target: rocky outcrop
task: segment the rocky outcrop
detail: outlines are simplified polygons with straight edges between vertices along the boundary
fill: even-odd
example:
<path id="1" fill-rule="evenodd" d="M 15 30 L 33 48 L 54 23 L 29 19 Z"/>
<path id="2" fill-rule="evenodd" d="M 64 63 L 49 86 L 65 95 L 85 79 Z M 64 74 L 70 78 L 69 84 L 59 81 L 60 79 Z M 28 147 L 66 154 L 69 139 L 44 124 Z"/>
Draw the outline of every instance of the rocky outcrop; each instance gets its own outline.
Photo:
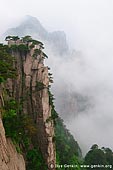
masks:
<path id="1" fill-rule="evenodd" d="M 48 67 L 44 66 L 44 57 L 45 57 L 44 53 L 40 50 L 40 45 L 38 46 L 35 45 L 32 49 L 29 50 L 26 54 L 21 52 L 18 49 L 16 52 L 12 51 L 12 55 L 15 57 L 14 68 L 16 68 L 17 72 L 17 76 L 16 80 L 13 80 L 9 79 L 6 85 L 6 88 L 10 96 L 15 98 L 18 102 L 19 103 L 21 103 L 21 114 L 27 114 L 31 116 L 36 124 L 37 128 L 37 132 L 38 131 L 36 136 L 35 141 L 38 142 L 40 148 L 46 163 L 48 165 L 48 169 L 51 166 L 55 167 L 55 145 L 53 141 L 54 133 L 54 125 L 53 120 L 48 121 L 48 120 L 51 116 L 51 107 L 49 103 L 49 94 L 48 92 L 49 84 Z M 12 44 L 17 43 L 16 42 L 9 41 L 9 46 Z M 35 55 L 33 55 L 36 49 L 40 52 Z M 22 43 L 21 41 L 20 44 Z M 55 169 L 54 167 L 53 170 Z"/>
<path id="2" fill-rule="evenodd" d="M 2 121 L 1 116 L 1 109 L 0 111 L 0 170 L 23 170 L 27 169 L 25 167 L 25 162 L 23 156 L 21 154 L 17 153 L 15 145 L 13 144 L 10 138 L 6 138 L 5 133 L 5 132 Z M 0 109 L 3 104 L 2 92 L 0 88 Z"/>

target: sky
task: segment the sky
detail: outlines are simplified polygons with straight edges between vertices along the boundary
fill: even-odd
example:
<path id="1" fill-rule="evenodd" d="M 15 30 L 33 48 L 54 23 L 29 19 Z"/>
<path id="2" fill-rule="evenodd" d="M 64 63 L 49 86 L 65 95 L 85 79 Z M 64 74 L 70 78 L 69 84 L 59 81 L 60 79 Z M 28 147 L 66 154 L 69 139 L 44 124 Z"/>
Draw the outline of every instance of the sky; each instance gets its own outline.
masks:
<path id="1" fill-rule="evenodd" d="M 66 124 L 78 141 L 84 153 L 90 148 L 92 143 L 97 143 L 101 145 L 113 148 L 113 135 L 112 131 L 113 127 L 113 66 L 113 1 L 111 0 L 39 0 L 23 0 L 1 0 L 0 11 L 0 35 L 8 28 L 19 24 L 25 15 L 29 15 L 37 17 L 45 28 L 49 31 L 62 30 L 66 33 L 68 42 L 70 47 L 82 52 L 83 57 L 79 59 L 79 61 L 75 58 L 71 61 L 62 63 L 61 60 L 56 58 L 55 61 L 50 61 L 53 66 L 53 72 L 54 70 L 54 63 L 59 64 L 59 71 L 55 72 L 54 71 L 54 75 L 59 79 L 58 83 L 63 80 L 71 82 L 72 87 L 73 91 L 81 94 L 90 96 L 92 100 L 93 107 L 84 112 L 84 114 L 79 114 L 74 120 L 74 117 L 70 123 Z M 56 74 L 60 74 L 59 78 Z M 83 61 L 81 66 L 81 60 Z M 71 70 L 67 72 L 66 70 Z"/>
<path id="2" fill-rule="evenodd" d="M 113 4 L 112 0 L 53 0 L 40 0 L 42 1 L 36 0 L 28 0 L 18 0 L 20 1 L 14 0 L 3 0 L 1 1 L 0 10 L 0 22 L 2 23 L 1 27 L 0 32 L 4 32 L 4 30 L 7 26 L 12 27 L 13 24 L 18 23 L 18 22 L 23 16 L 28 15 L 36 16 L 48 30 L 63 30 L 67 33 L 67 37 L 70 44 L 72 45 L 76 44 L 77 48 L 81 48 L 81 42 L 85 44 L 84 39 L 87 39 L 87 41 L 90 41 L 91 37 L 94 38 L 95 34 L 101 34 L 97 36 L 102 40 L 102 34 L 98 29 L 99 26 L 101 30 L 103 33 L 104 31 L 105 37 L 107 33 L 106 33 L 110 28 L 111 30 L 113 26 L 112 22 L 113 20 L 112 15 L 113 17 Z"/>

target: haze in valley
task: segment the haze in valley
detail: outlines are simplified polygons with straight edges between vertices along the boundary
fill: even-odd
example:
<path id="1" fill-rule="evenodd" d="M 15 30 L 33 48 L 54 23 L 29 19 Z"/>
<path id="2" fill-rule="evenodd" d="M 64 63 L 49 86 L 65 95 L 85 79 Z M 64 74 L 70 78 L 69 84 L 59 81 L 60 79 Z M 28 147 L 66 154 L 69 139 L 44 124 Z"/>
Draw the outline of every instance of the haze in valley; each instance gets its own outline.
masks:
<path id="1" fill-rule="evenodd" d="M 53 54 L 50 49 L 45 47 L 45 51 L 49 54 L 49 58 L 46 62 L 51 68 L 54 78 L 54 82 L 52 89 L 56 99 L 56 109 L 64 120 L 67 126 L 78 142 L 84 154 L 95 142 L 101 146 L 109 147 L 113 149 L 113 135 L 112 131 L 113 127 L 113 57 L 113 0 L 68 0 L 64 1 L 56 0 L 43 0 L 39 1 L 33 0 L 16 1 L 12 0 L 5 0 L 1 2 L 0 9 L 0 19 L 1 27 L 0 32 L 1 36 L 8 28 L 16 27 L 22 22 L 25 15 L 35 16 L 41 23 L 48 32 L 52 32 L 57 30 L 62 31 L 66 33 L 67 40 L 69 48 L 69 53 L 67 53 L 62 56 L 58 54 Z M 66 108 L 62 102 L 62 97 L 65 97 L 66 105 L 67 105 L 69 101 L 70 110 L 69 115 L 59 112 Z M 71 105 L 74 106 L 74 110 L 72 110 Z M 62 91 L 64 93 L 58 93 Z"/>

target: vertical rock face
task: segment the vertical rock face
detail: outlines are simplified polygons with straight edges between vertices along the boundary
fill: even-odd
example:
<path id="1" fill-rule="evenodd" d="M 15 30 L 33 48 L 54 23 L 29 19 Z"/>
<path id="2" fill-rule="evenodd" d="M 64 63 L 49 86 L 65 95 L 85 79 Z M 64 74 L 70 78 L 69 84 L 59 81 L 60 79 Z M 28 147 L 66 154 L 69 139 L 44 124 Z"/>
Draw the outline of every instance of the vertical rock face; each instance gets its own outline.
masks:
<path id="1" fill-rule="evenodd" d="M 52 164 L 54 168 L 55 166 L 55 146 L 53 141 L 54 133 L 54 125 L 53 120 L 49 121 L 48 120 L 51 116 L 51 107 L 49 103 L 49 97 L 48 90 L 49 86 L 48 67 L 45 67 L 43 62 L 44 58 L 44 54 L 41 50 L 40 48 L 40 44 L 35 46 L 25 54 L 19 51 L 13 52 L 13 56 L 15 57 L 15 61 L 14 66 L 16 68 L 17 72 L 17 76 L 16 80 L 13 80 L 9 79 L 6 88 L 9 93 L 10 96 L 15 98 L 22 105 L 22 109 L 21 113 L 24 114 L 29 114 L 34 120 L 37 126 L 38 131 L 36 139 L 38 143 L 46 163 L 47 163 L 48 167 Z M 40 52 L 35 55 L 33 55 L 36 49 Z M 9 43 L 9 47 L 12 43 L 15 44 L 11 40 L 11 44 L 10 45 L 10 40 Z"/>
<path id="2" fill-rule="evenodd" d="M 0 170 L 25 170 L 25 162 L 23 156 L 21 154 L 17 153 L 16 149 L 13 143 L 12 143 L 11 139 L 6 139 L 5 134 L 5 132 L 2 121 L 1 117 L 0 115 Z M 3 102 L 2 98 L 1 89 L 0 90 L 0 107 L 2 106 Z M 0 110 L 0 114 L 1 116 L 1 111 Z"/>

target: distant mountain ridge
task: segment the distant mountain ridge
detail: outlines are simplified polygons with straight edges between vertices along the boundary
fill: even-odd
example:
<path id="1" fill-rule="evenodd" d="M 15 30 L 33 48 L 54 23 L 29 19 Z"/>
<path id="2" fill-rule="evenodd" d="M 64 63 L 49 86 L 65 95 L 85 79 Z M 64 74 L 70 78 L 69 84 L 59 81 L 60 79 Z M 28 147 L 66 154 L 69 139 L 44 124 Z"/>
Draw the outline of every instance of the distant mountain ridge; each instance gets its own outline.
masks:
<path id="1" fill-rule="evenodd" d="M 57 54 L 60 55 L 65 55 L 68 51 L 69 50 L 68 45 L 66 39 L 66 35 L 63 31 L 59 31 L 49 32 L 44 28 L 38 20 L 37 18 L 30 16 L 26 16 L 25 20 L 18 26 L 17 27 L 8 29 L 3 35 L 3 37 L 5 37 L 9 35 L 18 35 L 20 37 L 27 35 L 29 35 L 36 39 L 38 39 L 44 42 L 46 45 L 46 47 L 48 43 L 49 47 L 49 48 L 53 48 L 52 52 Z"/>

